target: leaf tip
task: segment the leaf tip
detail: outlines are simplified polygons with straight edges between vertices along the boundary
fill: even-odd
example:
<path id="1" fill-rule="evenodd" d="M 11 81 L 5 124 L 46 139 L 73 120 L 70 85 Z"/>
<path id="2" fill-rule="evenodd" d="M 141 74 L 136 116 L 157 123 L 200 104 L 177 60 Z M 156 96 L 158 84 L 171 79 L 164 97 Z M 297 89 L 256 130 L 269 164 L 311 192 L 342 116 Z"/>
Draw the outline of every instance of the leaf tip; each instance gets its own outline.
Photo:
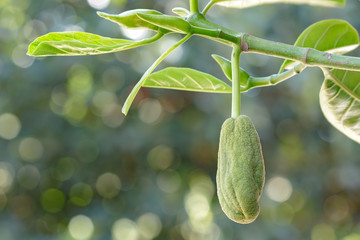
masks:
<path id="1" fill-rule="evenodd" d="M 36 56 L 34 55 L 35 49 L 33 46 L 34 42 L 33 42 L 29 44 L 28 49 L 26 53 L 26 55 L 31 56 Z"/>
<path id="2" fill-rule="evenodd" d="M 221 61 L 220 63 L 221 59 L 221 56 L 220 56 L 216 54 L 211 54 L 211 56 L 217 63 L 221 65 Z"/>
<path id="3" fill-rule="evenodd" d="M 32 51 L 29 49 L 31 48 L 29 47 L 26 53 L 26 55 L 30 56 L 34 56 L 32 54 Z"/>
<path id="4" fill-rule="evenodd" d="M 128 112 L 129 109 L 125 106 L 127 105 L 125 103 L 122 109 L 122 113 L 126 116 L 127 116 Z"/>

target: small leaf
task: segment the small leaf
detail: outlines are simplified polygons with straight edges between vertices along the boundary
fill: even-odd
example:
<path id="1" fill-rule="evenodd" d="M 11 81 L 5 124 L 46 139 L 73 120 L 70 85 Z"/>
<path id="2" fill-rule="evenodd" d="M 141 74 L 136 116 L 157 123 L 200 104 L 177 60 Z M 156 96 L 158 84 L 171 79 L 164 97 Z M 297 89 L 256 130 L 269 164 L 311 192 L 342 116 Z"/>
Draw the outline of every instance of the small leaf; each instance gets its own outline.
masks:
<path id="1" fill-rule="evenodd" d="M 124 12 L 120 14 L 114 15 L 116 14 L 111 14 L 100 12 L 96 12 L 99 16 L 116 23 L 124 27 L 129 28 L 147 28 L 156 31 L 160 30 L 159 26 L 156 25 L 143 20 L 136 14 L 140 13 L 156 15 L 163 15 L 162 13 L 154 10 L 148 9 L 134 9 L 136 10 L 132 10 Z M 163 30 L 168 33 L 168 30 L 162 29 Z"/>
<path id="2" fill-rule="evenodd" d="M 231 93 L 231 87 L 220 80 L 206 73 L 201 72 L 193 69 L 185 68 L 180 68 L 170 67 L 152 74 L 148 77 L 143 86 L 145 87 L 160 88 L 179 90 L 193 91 L 202 92 L 225 93 Z"/>
<path id="3" fill-rule="evenodd" d="M 283 3 L 292 4 L 305 4 L 322 6 L 327 7 L 342 7 L 344 6 L 346 1 L 344 0 L 213 0 L 212 2 L 222 6 L 234 8 L 245 8 L 252 7 L 265 4 Z"/>
<path id="4" fill-rule="evenodd" d="M 223 71 L 223 72 L 227 78 L 231 81 L 232 81 L 232 72 L 231 61 L 221 56 L 214 54 L 212 54 L 213 59 L 217 62 Z"/>
<path id="5" fill-rule="evenodd" d="M 232 70 L 231 61 L 221 56 L 215 54 L 211 54 L 214 59 L 219 65 L 223 71 L 226 77 L 231 81 L 232 81 Z M 241 67 L 240 69 L 240 83 L 241 87 L 243 87 L 247 86 L 247 82 L 249 78 L 249 74 L 244 70 Z"/>
<path id="6" fill-rule="evenodd" d="M 163 15 L 151 14 L 138 13 L 137 15 L 142 19 L 150 23 L 169 30 L 176 32 L 183 33 L 187 33 L 191 30 L 191 26 L 188 22 L 181 18 L 176 16 Z"/>
<path id="7" fill-rule="evenodd" d="M 327 20 L 323 20 L 311 25 L 301 33 L 294 45 L 300 47 L 313 48 L 322 51 L 338 54 L 343 54 L 353 50 L 358 47 L 359 43 L 359 36 L 355 28 L 354 28 L 347 22 L 343 20 L 331 19 Z M 296 63 L 293 61 L 285 60 L 280 69 L 280 73 L 281 72 L 292 67 Z"/>
<path id="8" fill-rule="evenodd" d="M 117 39 L 105 37 L 89 33 L 79 32 L 55 32 L 47 34 L 36 39 L 30 44 L 27 54 L 33 56 L 66 56 L 89 55 L 101 54 L 106 53 L 118 51 L 128 49 L 141 45 L 140 42 L 133 41 L 121 39 Z"/>
<path id="9" fill-rule="evenodd" d="M 176 7 L 172 9 L 172 12 L 176 14 L 181 17 L 185 17 L 189 15 L 190 13 L 187 9 L 180 7 Z"/>
<path id="10" fill-rule="evenodd" d="M 334 127 L 356 142 L 360 143 L 360 72 L 340 70 L 338 69 L 334 69 L 330 71 L 326 70 L 325 72 L 325 81 L 324 81 L 320 91 L 320 103 L 322 111 L 327 119 Z"/>

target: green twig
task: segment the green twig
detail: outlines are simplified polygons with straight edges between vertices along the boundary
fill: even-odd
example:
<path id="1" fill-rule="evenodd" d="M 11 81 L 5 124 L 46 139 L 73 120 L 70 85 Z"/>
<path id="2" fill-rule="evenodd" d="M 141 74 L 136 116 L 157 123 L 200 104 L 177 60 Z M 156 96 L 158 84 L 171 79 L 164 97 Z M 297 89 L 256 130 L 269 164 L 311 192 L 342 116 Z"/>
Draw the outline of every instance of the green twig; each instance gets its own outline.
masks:
<path id="1" fill-rule="evenodd" d="M 158 33 L 151 37 L 137 42 L 137 44 L 132 46 L 132 47 L 136 48 L 134 47 L 142 46 L 147 44 L 152 43 L 158 40 L 165 35 L 165 34 L 159 31 Z"/>
<path id="2" fill-rule="evenodd" d="M 360 58 L 356 57 L 346 56 L 334 54 L 329 53 L 320 51 L 312 48 L 299 47 L 282 43 L 266 40 L 246 34 L 244 34 L 242 40 L 246 45 L 246 51 L 256 53 L 297 61 L 305 65 L 310 66 L 315 66 L 333 68 L 347 70 L 360 71 Z"/>
<path id="3" fill-rule="evenodd" d="M 190 12 L 192 13 L 199 12 L 198 1 L 199 0 L 190 0 Z"/>
<path id="4" fill-rule="evenodd" d="M 203 15 L 205 16 L 210 9 L 215 3 L 214 1 L 212 1 L 208 2 L 208 3 L 205 7 L 202 12 Z"/>
<path id="5" fill-rule="evenodd" d="M 231 118 L 235 118 L 239 116 L 241 112 L 241 97 L 240 76 L 240 64 L 241 46 L 239 45 L 234 45 L 233 48 L 231 60 L 232 66 L 232 109 Z"/>
<path id="6" fill-rule="evenodd" d="M 251 89 L 259 87 L 270 86 L 275 85 L 284 81 L 302 72 L 306 67 L 304 64 L 298 64 L 289 70 L 278 74 L 274 74 L 266 77 L 254 77 L 250 76 L 247 83 L 246 87 L 241 89 L 241 92 L 246 92 L 250 90 Z"/>
<path id="7" fill-rule="evenodd" d="M 187 34 L 187 35 L 168 49 L 150 66 L 137 83 L 127 98 L 122 109 L 122 111 L 126 116 L 127 114 L 129 109 L 135 97 L 147 78 L 160 63 L 173 51 L 178 47 L 188 40 L 192 35 L 191 34 Z"/>
<path id="8" fill-rule="evenodd" d="M 237 44 L 242 43 L 242 52 L 258 53 L 261 54 L 296 61 L 302 63 L 307 66 L 315 66 L 332 68 L 356 71 L 360 71 L 360 58 L 356 57 L 346 56 L 328 53 L 311 48 L 307 48 L 266 40 L 247 34 L 236 32 L 219 25 L 215 24 L 204 18 L 204 16 L 200 13 L 191 17 L 190 22 L 194 27 L 190 28 L 192 33 L 219 41 L 230 46 Z"/>

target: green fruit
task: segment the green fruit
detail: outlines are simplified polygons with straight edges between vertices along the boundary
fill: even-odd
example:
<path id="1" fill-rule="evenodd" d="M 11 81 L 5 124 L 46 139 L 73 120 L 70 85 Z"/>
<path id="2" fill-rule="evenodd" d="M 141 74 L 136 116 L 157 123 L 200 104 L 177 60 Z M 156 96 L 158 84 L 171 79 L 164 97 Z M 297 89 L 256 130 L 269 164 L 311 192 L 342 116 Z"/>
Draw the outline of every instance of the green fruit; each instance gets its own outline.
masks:
<path id="1" fill-rule="evenodd" d="M 227 217 L 236 222 L 244 224 L 253 222 L 257 217 L 260 211 L 259 204 L 259 200 L 264 184 L 264 179 L 265 173 L 263 156 L 260 141 L 256 130 L 250 119 L 246 115 L 241 115 L 235 119 L 231 118 L 227 119 L 222 126 L 220 136 L 220 141 L 218 157 L 218 167 L 216 180 L 217 182 L 217 191 L 221 207 Z"/>

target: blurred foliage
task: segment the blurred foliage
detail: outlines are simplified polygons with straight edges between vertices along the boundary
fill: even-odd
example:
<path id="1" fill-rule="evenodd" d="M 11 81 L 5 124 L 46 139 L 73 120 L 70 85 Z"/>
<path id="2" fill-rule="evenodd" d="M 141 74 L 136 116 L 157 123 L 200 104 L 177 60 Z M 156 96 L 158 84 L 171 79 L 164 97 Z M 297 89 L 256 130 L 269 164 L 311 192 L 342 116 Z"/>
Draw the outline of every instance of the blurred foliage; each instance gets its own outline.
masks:
<path id="1" fill-rule="evenodd" d="M 308 69 L 300 76 L 274 87 L 253 90 L 243 96 L 243 113 L 252 118 L 262 140 L 267 172 L 265 189 L 261 201 L 261 212 L 257 221 L 249 225 L 239 225 L 228 220 L 220 209 L 216 195 L 215 177 L 220 126 L 230 113 L 230 96 L 149 89 L 142 89 L 126 119 L 121 113 L 122 104 L 131 88 L 150 64 L 177 36 L 169 36 L 157 43 L 138 49 L 101 56 L 32 58 L 25 55 L 29 43 L 38 36 L 51 31 L 80 30 L 113 37 L 136 36 L 95 15 L 97 10 L 116 13 L 135 8 L 154 8 L 169 14 L 174 6 L 188 7 L 186 0 L 140 0 L 136 1 L 116 0 L 0 0 L 0 240 L 30 239 L 112 239 L 116 240 L 157 239 L 271 239 L 360 240 L 360 146 L 331 127 L 321 113 L 318 101 L 318 94 L 323 77 L 318 69 Z M 242 11 L 216 7 L 209 12 L 209 18 L 232 28 L 272 40 L 293 43 L 301 31 L 316 21 L 329 18 L 346 19 L 360 31 L 360 2 L 348 1 L 345 9 L 340 9 L 287 5 L 268 5 Z M 162 66 L 190 66 L 226 79 L 209 54 L 214 53 L 229 57 L 229 48 L 195 36 L 168 58 Z M 242 66 L 254 75 L 262 76 L 276 72 L 282 60 L 250 54 L 242 56 Z M 360 51 L 355 51 L 354 55 L 360 56 Z"/>

